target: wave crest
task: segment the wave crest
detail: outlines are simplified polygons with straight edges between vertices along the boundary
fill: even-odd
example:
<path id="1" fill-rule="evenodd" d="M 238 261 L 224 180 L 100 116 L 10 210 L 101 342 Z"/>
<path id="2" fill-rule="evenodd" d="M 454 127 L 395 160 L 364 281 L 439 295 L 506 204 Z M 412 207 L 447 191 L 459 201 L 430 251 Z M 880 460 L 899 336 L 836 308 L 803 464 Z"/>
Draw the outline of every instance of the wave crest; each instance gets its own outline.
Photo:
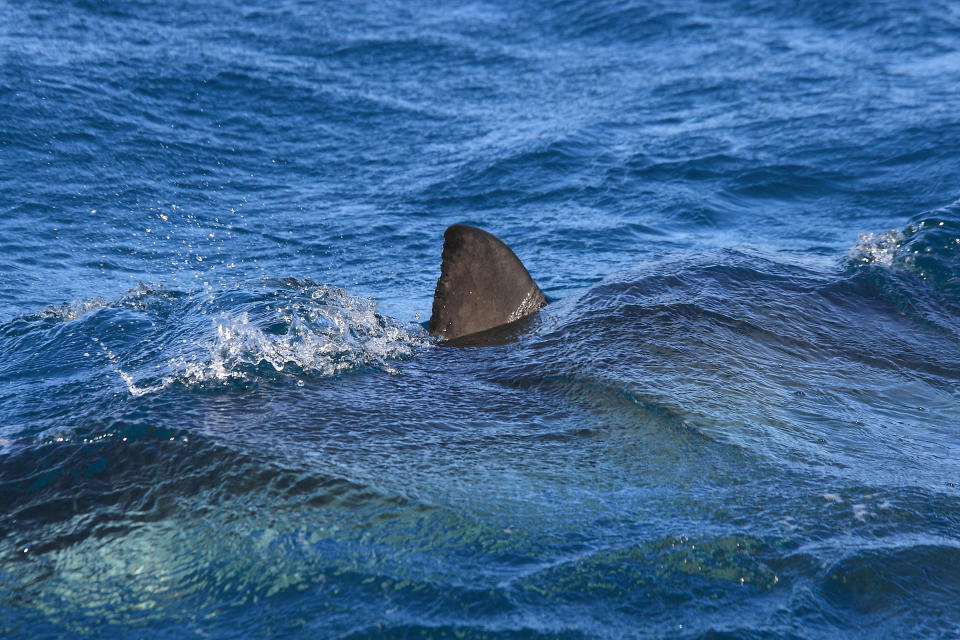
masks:
<path id="1" fill-rule="evenodd" d="M 97 297 L 47 307 L 32 316 L 22 316 L 0 327 L 0 332 L 18 338 L 23 343 L 22 358 L 7 364 L 21 379 L 32 374 L 49 385 L 49 363 L 57 361 L 57 372 L 69 372 L 71 367 L 90 368 L 113 393 L 119 389 L 138 397 L 175 385 L 222 388 L 255 384 L 263 380 L 293 379 L 300 385 L 309 377 L 331 377 L 370 367 L 396 374 L 395 362 L 410 357 L 433 342 L 419 324 L 404 322 L 378 314 L 376 300 L 353 295 L 341 288 L 288 278 L 239 283 L 232 287 L 185 292 L 141 284 L 113 300 Z"/>
<path id="2" fill-rule="evenodd" d="M 430 344 L 426 336 L 409 330 L 398 322 L 376 314 L 376 301 L 352 296 L 342 289 L 324 286 L 309 285 L 299 288 L 298 295 L 271 306 L 275 317 L 252 310 L 235 313 L 225 312 L 213 319 L 214 335 L 205 357 L 179 357 L 170 363 L 175 371 L 166 381 L 202 386 L 249 382 L 284 374 L 330 377 L 365 367 L 377 367 L 396 374 L 390 362 L 413 356 L 417 348 Z"/>
<path id="3" fill-rule="evenodd" d="M 861 266 L 877 264 L 887 266 L 891 266 L 897 253 L 906 239 L 902 231 L 895 229 L 890 229 L 884 232 L 874 233 L 861 233 L 858 237 L 856 244 L 850 249 L 846 256 L 846 260 L 854 266 Z"/>
<path id="4" fill-rule="evenodd" d="M 846 256 L 847 266 L 864 267 L 875 265 L 904 269 L 946 291 L 960 293 L 960 203 L 955 203 L 950 206 L 923 213 L 910 219 L 903 230 L 891 229 L 883 232 L 862 234 Z"/>

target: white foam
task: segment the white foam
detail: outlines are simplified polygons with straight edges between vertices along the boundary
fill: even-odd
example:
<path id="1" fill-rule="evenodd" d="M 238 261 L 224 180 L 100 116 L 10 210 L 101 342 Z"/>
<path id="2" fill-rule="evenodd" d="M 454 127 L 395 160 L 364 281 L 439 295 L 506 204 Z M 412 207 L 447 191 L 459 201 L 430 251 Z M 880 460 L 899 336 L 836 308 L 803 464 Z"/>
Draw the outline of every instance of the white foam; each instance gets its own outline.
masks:
<path id="1" fill-rule="evenodd" d="M 117 367 L 115 367 L 115 371 L 120 375 L 122 380 L 126 384 L 128 391 L 132 396 L 137 397 L 161 390 L 167 385 L 165 383 L 161 384 L 142 386 L 137 385 L 133 376 Z"/>
<path id="2" fill-rule="evenodd" d="M 319 377 L 333 377 L 361 367 L 377 367 L 392 373 L 398 372 L 390 363 L 414 354 L 416 350 L 431 343 L 422 330 L 416 331 L 375 313 L 376 304 L 373 300 L 357 298 L 340 289 L 329 287 L 315 287 L 300 291 L 300 296 L 276 307 L 277 320 L 286 325 L 286 332 L 268 331 L 263 320 L 255 322 L 248 312 L 222 313 L 213 319 L 213 336 L 203 352 L 176 356 L 168 362 L 170 372 L 163 385 L 176 382 L 204 386 L 254 381 L 261 376 L 264 367 L 273 372 L 292 371 L 295 376 L 303 374 Z M 138 387 L 131 382 L 127 384 L 133 394 Z"/>
<path id="3" fill-rule="evenodd" d="M 193 296 L 141 284 L 112 301 L 97 297 L 45 308 L 40 315 L 69 322 L 102 308 L 124 308 L 147 312 L 160 302 L 181 301 L 166 309 L 173 314 L 150 324 L 163 327 L 178 324 L 177 336 L 167 334 L 155 355 L 143 358 L 139 350 L 127 347 L 109 348 L 98 336 L 91 336 L 92 346 L 103 357 L 128 393 L 135 397 L 155 392 L 174 384 L 208 386 L 255 382 L 261 378 L 287 374 L 297 377 L 332 377 L 369 366 L 397 374 L 396 362 L 433 343 L 418 324 L 407 325 L 376 313 L 376 301 L 354 296 L 342 289 L 289 279 L 281 281 L 268 281 L 266 289 L 244 287 L 241 291 L 215 291 L 209 288 Z M 205 330 L 203 316 L 210 318 Z"/>
<path id="4" fill-rule="evenodd" d="M 891 229 L 878 233 L 866 233 L 860 234 L 856 243 L 847 254 L 846 259 L 857 266 L 874 265 L 891 266 L 897 256 L 898 251 L 906 240 L 904 233 L 896 229 Z"/>

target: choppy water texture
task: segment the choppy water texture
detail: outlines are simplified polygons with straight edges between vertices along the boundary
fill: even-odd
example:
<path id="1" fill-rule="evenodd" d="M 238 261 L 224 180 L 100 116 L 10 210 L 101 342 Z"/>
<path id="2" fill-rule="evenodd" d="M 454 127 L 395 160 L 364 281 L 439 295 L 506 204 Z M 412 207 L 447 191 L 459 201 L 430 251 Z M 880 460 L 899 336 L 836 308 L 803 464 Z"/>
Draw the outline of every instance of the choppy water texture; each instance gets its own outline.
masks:
<path id="1" fill-rule="evenodd" d="M 956 637 L 960 628 L 960 9 L 956 2 L 516 2 L 486 3 L 119 2 L 14 0 L 0 3 L 0 631 L 7 638 L 295 638 Z M 445 226 L 456 221 L 482 226 L 511 244 L 552 301 L 519 341 L 494 348 L 440 348 L 425 334 Z"/>

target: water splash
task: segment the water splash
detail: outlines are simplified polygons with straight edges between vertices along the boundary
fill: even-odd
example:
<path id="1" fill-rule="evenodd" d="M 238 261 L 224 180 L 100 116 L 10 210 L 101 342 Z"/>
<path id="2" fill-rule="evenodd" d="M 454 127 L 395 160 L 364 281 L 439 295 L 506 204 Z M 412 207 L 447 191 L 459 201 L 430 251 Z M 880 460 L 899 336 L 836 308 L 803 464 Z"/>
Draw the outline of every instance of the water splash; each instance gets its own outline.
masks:
<path id="1" fill-rule="evenodd" d="M 189 347 L 200 347 L 191 353 L 178 354 L 167 361 L 167 374 L 161 384 L 123 374 L 130 393 L 135 395 L 172 384 L 215 388 L 240 384 L 254 384 L 262 380 L 293 376 L 302 385 L 302 376 L 331 377 L 367 367 L 378 368 L 390 373 L 399 373 L 392 363 L 410 357 L 431 343 L 423 330 L 416 325 L 406 326 L 397 320 L 378 315 L 375 300 L 353 296 L 343 289 L 288 279 L 282 282 L 284 287 L 271 293 L 272 302 L 258 301 L 216 314 L 211 320 L 212 332 L 209 338 L 195 340 Z"/>
<path id="2" fill-rule="evenodd" d="M 90 313 L 105 308 L 123 308 L 144 311 L 156 308 L 164 303 L 172 301 L 185 295 L 161 285 L 151 286 L 141 282 L 135 287 L 126 291 L 117 299 L 109 301 L 102 296 L 98 296 L 66 302 L 56 305 L 48 305 L 37 314 L 23 316 L 26 320 L 41 319 L 69 322 L 80 319 Z"/>
<path id="3" fill-rule="evenodd" d="M 853 265 L 858 266 L 874 265 L 891 266 L 893 263 L 898 251 L 906 240 L 904 233 L 896 229 L 890 229 L 883 232 L 875 233 L 861 233 L 858 237 L 856 244 L 850 249 L 846 256 L 846 260 Z"/>
<path id="4" fill-rule="evenodd" d="M 249 281 L 230 288 L 215 289 L 208 286 L 190 293 L 142 284 L 111 301 L 99 296 L 47 307 L 37 314 L 22 316 L 4 327 L 8 335 L 21 335 L 30 344 L 49 344 L 60 362 L 99 363 L 104 391 L 140 397 L 177 384 L 211 389 L 253 385 L 268 380 L 291 380 L 302 386 L 307 378 L 332 377 L 367 368 L 398 374 L 395 364 L 433 343 L 417 323 L 406 323 L 377 313 L 377 301 L 353 295 L 341 288 L 288 278 Z M 10 364 L 23 372 L 28 362 Z"/>
<path id="5" fill-rule="evenodd" d="M 923 213 L 911 218 L 902 230 L 892 229 L 879 233 L 866 233 L 860 235 L 857 242 L 848 253 L 845 260 L 848 266 L 860 268 L 875 265 L 904 270 L 932 283 L 951 296 L 960 291 L 960 207 L 956 203 L 949 206 Z"/>
<path id="6" fill-rule="evenodd" d="M 77 319 L 89 313 L 108 306 L 109 302 L 104 298 L 100 296 L 96 296 L 91 298 L 65 302 L 59 305 L 49 305 L 40 311 L 37 316 L 41 318 L 69 322 Z"/>

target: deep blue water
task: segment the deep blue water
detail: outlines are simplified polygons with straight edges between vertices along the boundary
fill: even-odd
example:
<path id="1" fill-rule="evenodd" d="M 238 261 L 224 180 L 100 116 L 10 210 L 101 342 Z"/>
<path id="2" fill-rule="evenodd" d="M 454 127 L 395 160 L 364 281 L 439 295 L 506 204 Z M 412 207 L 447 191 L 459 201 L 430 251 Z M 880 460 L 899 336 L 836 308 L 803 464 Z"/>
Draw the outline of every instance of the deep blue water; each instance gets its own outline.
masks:
<path id="1" fill-rule="evenodd" d="M 127 2 L 0 0 L 0 636 L 14 638 L 595 638 L 956 637 L 960 627 L 960 7 L 954 2 L 535 2 L 420 3 L 414 2 Z M 426 333 L 445 226 L 457 221 L 481 226 L 510 243 L 552 301 L 517 342 L 461 350 L 436 346 Z"/>

